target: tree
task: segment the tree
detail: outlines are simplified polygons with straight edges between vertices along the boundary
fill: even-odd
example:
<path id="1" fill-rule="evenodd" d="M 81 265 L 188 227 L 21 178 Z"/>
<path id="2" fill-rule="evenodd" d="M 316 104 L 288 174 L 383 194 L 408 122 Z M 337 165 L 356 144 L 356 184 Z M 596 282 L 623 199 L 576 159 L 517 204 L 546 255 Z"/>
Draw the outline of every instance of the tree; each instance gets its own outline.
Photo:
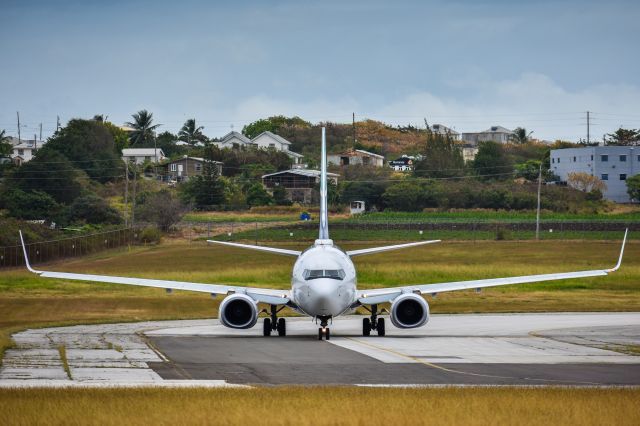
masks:
<path id="1" fill-rule="evenodd" d="M 287 194 L 286 189 L 282 186 L 276 186 L 273 190 L 273 198 L 276 205 L 283 206 L 289 206 L 293 204 L 292 201 L 287 198 Z"/>
<path id="2" fill-rule="evenodd" d="M 205 128 L 202 126 L 196 126 L 196 120 L 193 118 L 187 120 L 182 127 L 178 134 L 179 139 L 188 143 L 191 145 L 195 144 L 197 142 L 206 142 L 207 138 L 201 131 Z"/>
<path id="3" fill-rule="evenodd" d="M 9 142 L 11 138 L 7 135 L 6 136 L 6 131 L 3 129 L 0 133 L 0 157 L 5 157 L 10 155 L 12 151 L 13 148 L 10 142 Z"/>
<path id="4" fill-rule="evenodd" d="M 628 177 L 626 180 L 627 191 L 631 199 L 640 202 L 640 173 L 631 177 Z"/>
<path id="5" fill-rule="evenodd" d="M 205 154 L 202 174 L 191 178 L 187 183 L 183 184 L 182 193 L 183 191 L 183 198 L 192 202 L 199 208 L 223 204 L 225 201 L 225 190 L 224 185 L 219 176 L 218 164 L 213 160 L 217 148 L 213 146 L 209 146 L 205 148 Z"/>
<path id="6" fill-rule="evenodd" d="M 256 206 L 269 205 L 273 204 L 273 199 L 264 188 L 261 183 L 256 182 L 248 188 L 246 197 L 247 203 L 251 206 Z"/>
<path id="7" fill-rule="evenodd" d="M 13 217 L 28 220 L 43 220 L 56 221 L 61 213 L 62 207 L 52 196 L 45 192 L 41 191 L 23 191 L 19 189 L 11 189 L 2 195 L 2 203 L 4 208 L 8 210 L 9 214 Z"/>
<path id="8" fill-rule="evenodd" d="M 122 177 L 124 168 L 124 164 L 116 150 L 113 135 L 110 129 L 102 123 L 92 120 L 73 119 L 63 128 L 48 140 L 47 144 L 38 150 L 36 157 L 46 156 L 53 151 L 63 155 L 69 161 L 75 164 L 76 168 L 84 170 L 90 178 L 101 183 L 110 182 Z"/>
<path id="9" fill-rule="evenodd" d="M 70 206 L 68 219 L 72 222 L 83 222 L 91 224 L 118 224 L 122 222 L 122 218 L 117 210 L 110 206 L 107 201 L 92 193 L 79 196 Z"/>
<path id="10" fill-rule="evenodd" d="M 487 179 L 499 179 L 512 176 L 513 168 L 513 164 L 506 154 L 501 144 L 493 141 L 487 141 L 479 143 L 478 152 L 472 164 L 472 166 L 477 176 Z"/>
<path id="11" fill-rule="evenodd" d="M 513 132 L 512 141 L 518 144 L 524 144 L 528 142 L 530 134 L 534 132 L 527 133 L 526 129 L 522 127 L 517 127 Z"/>
<path id="12" fill-rule="evenodd" d="M 184 206 L 170 190 L 164 189 L 159 192 L 149 195 L 138 211 L 138 217 L 144 220 L 154 223 L 163 231 L 169 231 L 171 227 L 180 221 L 186 210 Z"/>
<path id="13" fill-rule="evenodd" d="M 140 146 L 144 146 L 153 142 L 155 135 L 155 131 L 161 124 L 153 124 L 153 114 L 148 112 L 147 110 L 141 110 L 132 115 L 133 122 L 127 122 L 126 124 L 134 129 L 130 134 L 130 140 L 132 145 Z"/>
<path id="14" fill-rule="evenodd" d="M 422 153 L 423 159 L 416 162 L 414 170 L 414 175 L 418 177 L 439 178 L 446 178 L 464 175 L 464 162 L 461 149 L 449 135 L 436 134 L 429 131 L 427 135 L 427 140 Z"/>
<path id="15" fill-rule="evenodd" d="M 430 182 L 404 181 L 389 186 L 386 190 L 383 195 L 384 202 L 387 208 L 396 211 L 420 211 L 426 207 L 435 207 L 438 205 L 436 185 Z"/>
<path id="16" fill-rule="evenodd" d="M 640 145 L 640 130 L 620 128 L 613 133 L 605 135 L 605 144 L 608 145 L 635 146 Z"/>
<path id="17" fill-rule="evenodd" d="M 311 123 L 304 120 L 297 116 L 291 117 L 287 117 L 280 115 L 274 116 L 264 119 L 260 119 L 243 127 L 242 133 L 249 138 L 253 138 L 265 131 L 270 131 L 276 133 L 283 127 L 298 127 L 307 128 L 311 127 Z"/>
<path id="18" fill-rule="evenodd" d="M 127 132 L 121 128 L 108 121 L 106 121 L 101 123 L 109 130 L 112 135 L 114 142 L 115 150 L 117 154 L 129 146 L 129 136 Z"/>
<path id="19" fill-rule="evenodd" d="M 189 147 L 182 146 L 176 144 L 178 137 L 172 133 L 167 131 L 165 131 L 157 135 L 156 142 L 157 148 L 162 150 L 167 157 L 173 157 L 179 155 L 186 155 Z"/>
<path id="20" fill-rule="evenodd" d="M 607 188 L 606 184 L 597 177 L 587 173 L 581 172 L 570 172 L 567 176 L 567 184 L 572 187 L 583 192 L 589 193 L 594 191 L 604 192 Z"/>

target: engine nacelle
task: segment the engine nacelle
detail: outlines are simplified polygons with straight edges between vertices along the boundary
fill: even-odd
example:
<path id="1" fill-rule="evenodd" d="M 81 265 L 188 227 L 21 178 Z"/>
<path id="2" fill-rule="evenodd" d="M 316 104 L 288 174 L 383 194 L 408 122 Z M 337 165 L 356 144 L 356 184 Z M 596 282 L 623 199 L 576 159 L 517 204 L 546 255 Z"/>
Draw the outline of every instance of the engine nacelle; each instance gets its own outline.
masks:
<path id="1" fill-rule="evenodd" d="M 247 295 L 238 293 L 227 296 L 221 303 L 219 309 L 219 317 L 223 325 L 230 328 L 241 329 L 247 329 L 253 327 L 256 323 L 258 319 L 258 313 L 257 302 Z"/>
<path id="2" fill-rule="evenodd" d="M 427 323 L 429 319 L 429 306 L 423 297 L 413 293 L 406 293 L 401 295 L 392 301 L 390 314 L 391 322 L 398 328 L 414 328 L 419 327 Z"/>

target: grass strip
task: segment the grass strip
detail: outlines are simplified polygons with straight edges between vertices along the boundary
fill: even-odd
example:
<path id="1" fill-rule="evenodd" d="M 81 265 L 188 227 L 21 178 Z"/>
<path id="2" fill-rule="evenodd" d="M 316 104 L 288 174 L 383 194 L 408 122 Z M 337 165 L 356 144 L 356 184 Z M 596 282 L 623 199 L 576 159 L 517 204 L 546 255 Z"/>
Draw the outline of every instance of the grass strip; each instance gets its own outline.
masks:
<path id="1" fill-rule="evenodd" d="M 66 350 L 66 346 L 64 345 L 59 345 L 58 348 L 59 355 L 65 372 L 70 381 L 71 379 L 72 381 L 72 376 L 67 357 Z"/>

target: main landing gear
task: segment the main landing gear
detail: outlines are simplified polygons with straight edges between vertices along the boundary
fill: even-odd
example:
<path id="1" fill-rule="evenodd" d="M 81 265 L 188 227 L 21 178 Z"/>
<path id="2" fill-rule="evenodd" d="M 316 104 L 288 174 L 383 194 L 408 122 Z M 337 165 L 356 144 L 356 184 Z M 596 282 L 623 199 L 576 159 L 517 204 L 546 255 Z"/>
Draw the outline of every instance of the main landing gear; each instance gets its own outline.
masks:
<path id="1" fill-rule="evenodd" d="M 284 309 L 284 306 L 278 310 L 276 305 L 271 305 L 271 310 L 270 317 L 264 319 L 263 326 L 263 336 L 270 336 L 272 331 L 277 331 L 279 336 L 286 336 L 286 323 L 284 318 L 277 318 L 277 314 L 280 310 Z"/>
<path id="2" fill-rule="evenodd" d="M 330 340 L 330 330 L 328 327 L 328 321 L 329 317 L 318 317 L 321 321 L 321 326 L 318 331 L 318 340 L 322 340 L 324 335 L 325 340 Z"/>
<path id="3" fill-rule="evenodd" d="M 371 314 L 370 318 L 363 318 L 363 336 L 370 336 L 372 330 L 376 330 L 379 337 L 385 336 L 385 322 L 384 318 L 378 318 L 377 305 L 373 304 L 369 310 Z"/>

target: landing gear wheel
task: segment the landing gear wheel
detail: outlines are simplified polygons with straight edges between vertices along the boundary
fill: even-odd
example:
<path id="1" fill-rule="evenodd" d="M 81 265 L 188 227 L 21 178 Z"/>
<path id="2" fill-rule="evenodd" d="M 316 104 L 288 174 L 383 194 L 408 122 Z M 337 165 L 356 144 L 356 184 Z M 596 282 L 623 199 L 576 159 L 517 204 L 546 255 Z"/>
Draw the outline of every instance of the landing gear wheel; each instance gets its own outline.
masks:
<path id="1" fill-rule="evenodd" d="M 378 336 L 382 337 L 385 336 L 385 322 L 384 318 L 381 318 L 377 320 L 377 325 L 376 329 L 377 329 Z"/>
<path id="2" fill-rule="evenodd" d="M 264 318 L 263 327 L 263 336 L 270 336 L 271 334 L 272 327 L 270 318 Z"/>
<path id="3" fill-rule="evenodd" d="M 371 330 L 371 323 L 369 318 L 363 318 L 363 331 L 362 329 L 363 336 L 370 336 Z"/>
<path id="4" fill-rule="evenodd" d="M 321 328 L 319 328 L 318 333 L 318 339 L 321 340 L 323 339 L 323 329 Z"/>
<path id="5" fill-rule="evenodd" d="M 330 330 L 331 329 L 327 328 L 325 330 L 325 340 L 330 340 Z"/>
<path id="6" fill-rule="evenodd" d="M 277 327 L 278 335 L 281 336 L 286 336 L 286 323 L 284 318 L 280 318 L 277 323 Z"/>

